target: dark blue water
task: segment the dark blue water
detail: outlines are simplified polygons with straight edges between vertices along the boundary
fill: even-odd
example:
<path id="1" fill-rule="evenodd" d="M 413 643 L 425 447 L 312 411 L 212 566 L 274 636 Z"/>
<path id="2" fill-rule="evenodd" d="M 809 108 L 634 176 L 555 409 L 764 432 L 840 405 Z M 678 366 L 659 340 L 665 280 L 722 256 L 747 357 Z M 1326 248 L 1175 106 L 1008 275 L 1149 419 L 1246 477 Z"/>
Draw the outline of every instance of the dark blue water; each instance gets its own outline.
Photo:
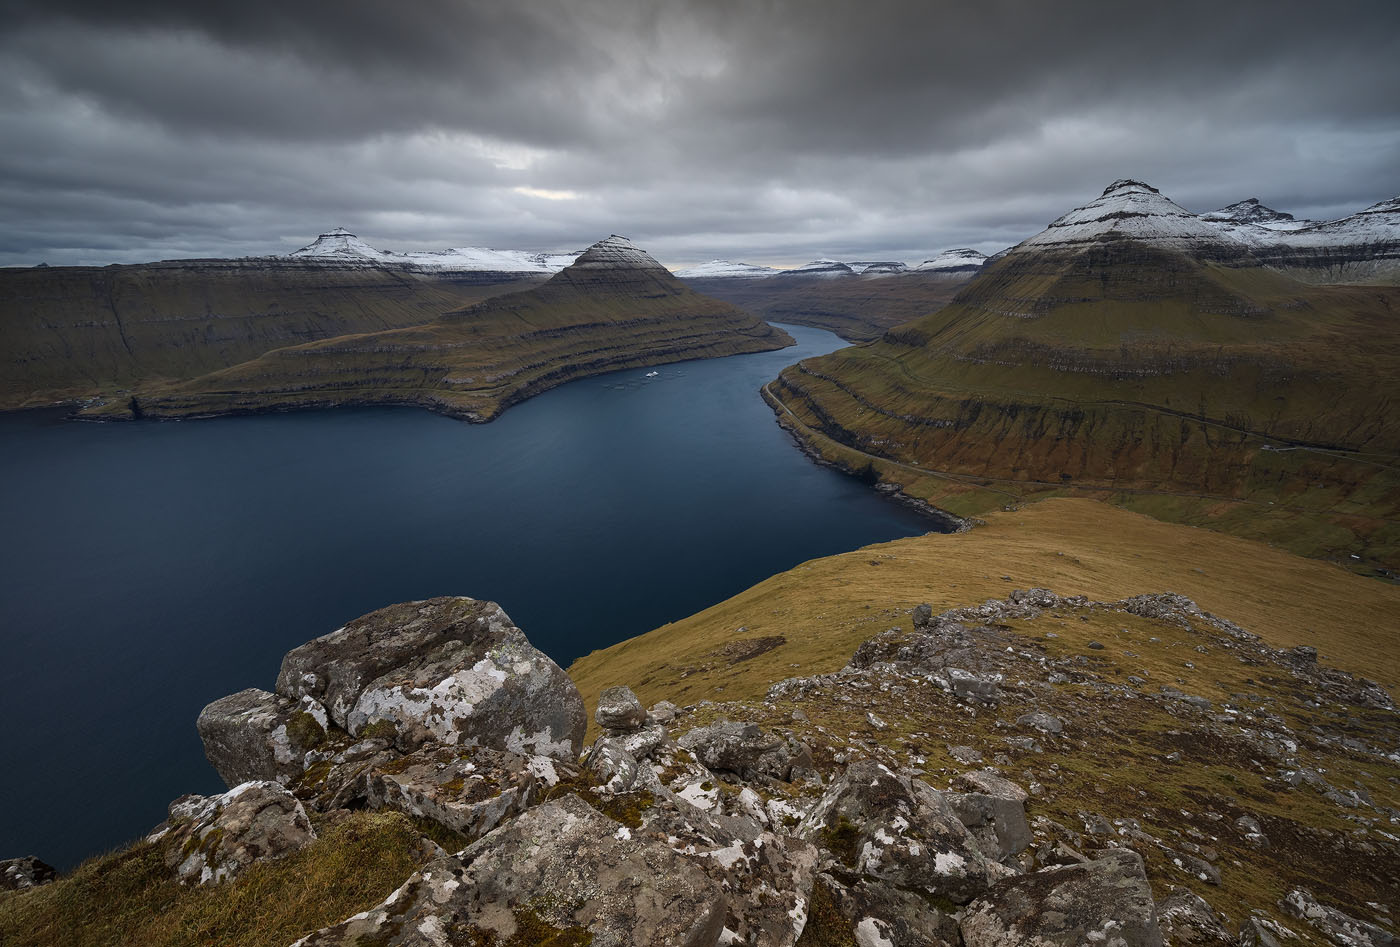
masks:
<path id="1" fill-rule="evenodd" d="M 0 711 L 5 775 L 0 781 L 0 858 L 33 853 L 62 867 L 135 837 L 164 818 L 167 802 L 184 793 L 223 789 L 203 755 L 193 722 L 203 704 L 251 685 L 270 689 L 285 651 L 386 603 L 457 593 L 499 601 L 533 641 L 563 666 L 583 654 L 696 612 L 803 560 L 930 530 L 933 524 L 851 479 L 816 466 L 799 453 L 756 392 L 785 365 L 844 344 L 825 331 L 789 326 L 800 346 L 776 352 L 662 366 L 650 380 L 641 369 L 571 383 L 511 409 L 490 425 L 471 425 L 412 409 L 366 409 L 173 423 L 79 424 L 50 411 L 0 415 Z"/>

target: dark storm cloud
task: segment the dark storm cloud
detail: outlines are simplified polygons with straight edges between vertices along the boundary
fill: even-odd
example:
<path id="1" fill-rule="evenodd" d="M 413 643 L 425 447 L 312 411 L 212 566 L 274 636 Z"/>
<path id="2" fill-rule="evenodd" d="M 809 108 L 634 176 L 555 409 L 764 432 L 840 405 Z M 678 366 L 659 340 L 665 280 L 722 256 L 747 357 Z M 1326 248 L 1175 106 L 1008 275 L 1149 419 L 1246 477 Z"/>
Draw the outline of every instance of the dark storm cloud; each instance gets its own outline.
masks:
<path id="1" fill-rule="evenodd" d="M 792 0 L 587 0 L 499 3 L 434 0 L 395 5 L 369 2 L 112 2 L 0 1 L 0 136 L 8 143 L 0 157 L 0 262 L 68 262 L 284 251 L 339 223 L 397 249 L 466 244 L 575 247 L 612 231 L 626 232 L 675 263 L 723 255 L 790 264 L 818 255 L 919 259 L 954 244 L 993 250 L 1023 238 L 1120 175 L 1148 179 L 1191 210 L 1206 210 L 1249 195 L 1299 215 L 1339 216 L 1396 193 L 1400 151 L 1400 10 L 1393 2 L 1124 4 L 996 0 L 974 4 Z"/>

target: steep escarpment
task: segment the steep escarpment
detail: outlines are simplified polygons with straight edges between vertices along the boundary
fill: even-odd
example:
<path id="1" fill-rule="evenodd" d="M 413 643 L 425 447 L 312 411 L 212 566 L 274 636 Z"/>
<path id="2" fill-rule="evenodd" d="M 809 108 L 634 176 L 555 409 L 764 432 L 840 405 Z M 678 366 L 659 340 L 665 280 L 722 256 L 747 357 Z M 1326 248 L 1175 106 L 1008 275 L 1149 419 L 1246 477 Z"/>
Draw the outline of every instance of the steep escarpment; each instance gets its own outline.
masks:
<path id="1" fill-rule="evenodd" d="M 890 331 L 880 341 L 789 367 L 767 390 L 782 419 L 816 452 L 853 470 L 866 468 L 926 499 L 969 513 L 1021 497 L 1067 489 L 1096 491 L 1172 517 L 1201 522 L 1248 504 L 1267 516 L 1273 507 L 1297 514 L 1278 534 L 1255 532 L 1315 555 L 1364 557 L 1374 567 L 1400 569 L 1400 372 L 1400 291 L 1388 286 L 1318 286 L 1301 283 L 1263 264 L 1253 251 L 1144 185 L 1126 180 L 990 263 L 946 308 Z"/>
<path id="2" fill-rule="evenodd" d="M 199 716 L 200 735 L 229 792 L 175 799 L 165 822 L 132 848 L 91 862 L 72 876 L 0 897 L 0 936 L 35 945 L 112 942 L 334 945 L 722 945 L 905 944 L 945 947 L 1063 944 L 1260 944 L 1279 937 L 1305 944 L 1380 947 L 1395 936 L 1385 900 L 1396 885 L 1400 850 L 1386 826 L 1399 815 L 1396 710 L 1384 687 L 1327 666 L 1313 648 L 1274 649 L 1239 625 L 1170 592 L 1104 602 L 1034 588 L 936 614 L 928 604 L 894 611 L 893 627 L 867 638 L 836 673 L 775 680 L 760 699 L 646 706 L 627 685 L 610 686 L 592 701 L 597 737 L 581 755 L 585 705 L 575 687 L 494 604 L 460 597 L 403 603 L 370 614 L 288 653 L 273 692 L 251 689 L 211 703 Z M 304 889 L 357 855 L 370 887 L 307 898 Z"/>
<path id="3" fill-rule="evenodd" d="M 447 311 L 523 285 L 512 276 L 471 286 L 400 268 L 357 261 L 352 264 L 280 258 L 242 260 L 196 260 L 123 266 L 10 268 L 0 271 L 0 410 L 105 395 L 157 381 L 190 378 L 252 359 L 270 350 L 339 336 L 423 324 Z"/>
<path id="4" fill-rule="evenodd" d="M 346 335 L 322 342 L 279 349 L 251 361 L 178 384 L 148 386 L 136 393 L 135 404 L 109 404 L 93 410 L 94 414 L 174 417 L 362 404 L 413 404 L 474 421 L 488 420 L 510 405 L 570 379 L 626 367 L 774 349 L 793 343 L 789 336 L 733 307 L 689 290 L 653 259 L 620 236 L 591 246 L 572 264 L 535 289 L 498 297 L 412 328 Z"/>

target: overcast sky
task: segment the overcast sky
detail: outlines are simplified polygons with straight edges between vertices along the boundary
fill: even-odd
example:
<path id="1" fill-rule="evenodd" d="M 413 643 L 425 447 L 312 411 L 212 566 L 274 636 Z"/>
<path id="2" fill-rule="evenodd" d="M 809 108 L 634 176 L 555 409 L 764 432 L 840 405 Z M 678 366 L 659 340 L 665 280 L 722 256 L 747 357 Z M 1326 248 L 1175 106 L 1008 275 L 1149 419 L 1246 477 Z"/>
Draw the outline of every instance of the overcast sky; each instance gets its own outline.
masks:
<path id="1" fill-rule="evenodd" d="M 1128 2 L 985 0 L 974 3 L 796 0 L 406 0 L 0 0 L 0 265 L 131 262 L 168 258 L 286 253 L 338 225 L 387 250 L 465 246 L 576 249 L 613 232 L 626 234 L 670 266 L 722 258 L 786 266 L 817 258 L 922 260 L 949 246 L 995 251 L 1025 238 L 1121 176 L 1143 179 L 1197 213 L 1251 196 L 1299 216 L 1334 219 L 1400 192 L 1400 2 Z"/>

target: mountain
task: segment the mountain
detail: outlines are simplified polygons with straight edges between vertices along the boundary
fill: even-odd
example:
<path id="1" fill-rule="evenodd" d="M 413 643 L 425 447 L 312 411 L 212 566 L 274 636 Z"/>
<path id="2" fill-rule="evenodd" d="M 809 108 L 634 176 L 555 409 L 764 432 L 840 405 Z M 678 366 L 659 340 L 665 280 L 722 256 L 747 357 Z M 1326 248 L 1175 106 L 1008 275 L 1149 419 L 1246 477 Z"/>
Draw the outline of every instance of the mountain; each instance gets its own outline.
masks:
<path id="1" fill-rule="evenodd" d="M 922 262 L 913 268 L 918 272 L 954 275 L 974 275 L 979 272 L 988 259 L 986 255 L 970 248 L 959 248 L 944 251 L 933 258 Z"/>
<path id="2" fill-rule="evenodd" d="M 539 280 L 540 276 L 505 275 L 464 283 L 409 268 L 359 260 L 267 257 L 236 260 L 188 260 L 125 266 L 14 268 L 0 270 L 0 410 L 106 396 L 147 383 L 193 377 L 243 362 L 276 348 L 340 336 L 422 324 L 446 312 Z"/>
<path id="3" fill-rule="evenodd" d="M 1203 219 L 1229 228 L 1233 225 L 1247 225 L 1274 231 L 1290 231 L 1316 226 L 1316 222 L 1307 220 L 1297 220 L 1290 214 L 1279 212 L 1265 206 L 1256 198 L 1249 198 L 1218 210 L 1204 213 L 1199 216 Z"/>
<path id="4" fill-rule="evenodd" d="M 612 236 L 589 247 L 571 264 L 534 289 L 499 296 L 411 328 L 351 334 L 319 342 L 276 349 L 250 361 L 186 381 L 145 386 L 128 400 L 113 399 L 85 411 L 91 416 L 194 416 L 364 404 L 413 404 L 472 421 L 488 421 L 508 406 L 573 378 L 624 368 L 688 359 L 776 349 L 793 343 L 788 335 L 727 304 L 696 293 L 624 237 Z"/>
<path id="5" fill-rule="evenodd" d="M 889 331 L 880 341 L 791 366 L 766 389 L 775 408 L 813 452 L 964 516 L 1055 491 L 1091 492 L 1169 518 L 1225 528 L 1375 570 L 1400 570 L 1400 287 L 1382 285 L 1312 285 L 1287 275 L 1277 261 L 1138 181 L 1123 180 L 986 264 L 947 307 Z M 1330 232 L 1332 249 L 1362 231 L 1385 236 L 1392 209 L 1380 205 L 1354 218 L 1281 234 L 1294 242 Z"/>
<path id="6" fill-rule="evenodd" d="M 346 229 L 338 228 L 320 235 L 312 244 L 289 253 L 289 258 L 313 262 L 327 262 L 339 265 L 376 265 L 428 272 L 440 280 L 469 285 L 500 282 L 528 278 L 543 278 L 558 272 L 576 260 L 578 252 L 503 250 L 478 247 L 465 247 L 434 251 L 412 251 L 401 253 L 374 248 Z"/>
<path id="7" fill-rule="evenodd" d="M 754 279 L 772 276 L 780 272 L 776 268 L 718 260 L 714 260 L 709 262 L 675 270 L 674 275 L 682 280 L 705 279 Z"/>

